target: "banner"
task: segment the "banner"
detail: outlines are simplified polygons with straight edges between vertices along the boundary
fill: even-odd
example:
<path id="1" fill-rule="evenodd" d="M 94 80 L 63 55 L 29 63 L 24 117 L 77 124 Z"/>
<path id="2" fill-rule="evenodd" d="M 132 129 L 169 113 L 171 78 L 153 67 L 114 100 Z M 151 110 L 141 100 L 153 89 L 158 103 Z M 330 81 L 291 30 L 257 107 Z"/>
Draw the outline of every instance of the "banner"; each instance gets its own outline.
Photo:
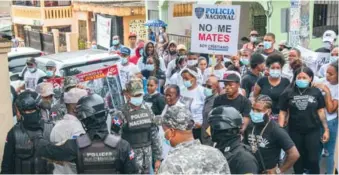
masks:
<path id="1" fill-rule="evenodd" d="M 97 45 L 99 45 L 107 49 L 111 48 L 110 47 L 111 35 L 111 18 L 106 18 L 100 15 L 97 15 L 96 23 L 96 27 L 97 33 L 96 31 L 97 37 Z"/>
<path id="2" fill-rule="evenodd" d="M 233 6 L 211 5 L 194 4 L 192 12 L 192 18 L 191 47 L 192 52 L 212 54 L 233 55 L 237 55 L 238 45 L 240 13 L 240 6 Z"/>

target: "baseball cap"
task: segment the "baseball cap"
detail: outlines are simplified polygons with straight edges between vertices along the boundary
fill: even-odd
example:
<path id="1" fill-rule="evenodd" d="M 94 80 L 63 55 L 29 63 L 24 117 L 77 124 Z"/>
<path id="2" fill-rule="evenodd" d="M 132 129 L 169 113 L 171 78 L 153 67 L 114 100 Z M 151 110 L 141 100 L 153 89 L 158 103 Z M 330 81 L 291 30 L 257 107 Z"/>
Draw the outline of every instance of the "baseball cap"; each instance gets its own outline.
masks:
<path id="1" fill-rule="evenodd" d="M 328 42 L 333 43 L 336 38 L 337 37 L 335 32 L 332 30 L 328 30 L 324 32 L 323 37 L 323 42 Z"/>
<path id="2" fill-rule="evenodd" d="M 47 97 L 51 95 L 54 95 L 54 91 L 53 90 L 54 88 L 52 83 L 48 82 L 43 82 L 39 84 L 38 84 L 36 88 L 36 92 L 42 96 L 43 97 Z"/>
<path id="3" fill-rule="evenodd" d="M 88 94 L 86 90 L 78 88 L 74 88 L 69 91 L 64 93 L 64 102 L 67 104 L 74 104 L 78 103 L 78 102 L 82 97 L 87 95 Z"/>
<path id="4" fill-rule="evenodd" d="M 36 64 L 36 61 L 34 57 L 31 57 L 27 59 L 26 62 L 27 63 Z"/>
<path id="5" fill-rule="evenodd" d="M 137 36 L 135 32 L 130 32 L 129 35 L 129 37 L 136 37 Z"/>
<path id="6" fill-rule="evenodd" d="M 56 63 L 53 61 L 49 61 L 46 63 L 46 67 L 56 67 Z"/>
<path id="7" fill-rule="evenodd" d="M 162 124 L 174 129 L 181 130 L 192 130 L 194 126 L 194 121 L 193 121 L 191 113 L 184 107 L 177 106 L 173 106 L 169 108 L 168 109 L 162 119 Z"/>
<path id="8" fill-rule="evenodd" d="M 181 44 L 179 44 L 178 46 L 177 44 L 177 49 L 178 51 L 183 50 L 185 50 L 186 52 L 187 49 L 185 45 Z"/>
<path id="9" fill-rule="evenodd" d="M 120 53 L 126 55 L 130 55 L 131 52 L 129 48 L 125 47 L 123 47 L 120 49 Z"/>
<path id="10" fill-rule="evenodd" d="M 64 82 L 64 89 L 67 89 L 71 87 L 75 87 L 78 83 L 78 79 L 77 78 L 73 76 L 68 76 L 70 77 L 65 77 Z"/>
<path id="11" fill-rule="evenodd" d="M 219 82 L 235 82 L 240 83 L 240 78 L 237 74 L 233 73 L 229 74 L 224 74 L 224 75 L 223 79 L 218 81 Z"/>
<path id="12" fill-rule="evenodd" d="M 132 96 L 135 96 L 140 94 L 144 94 L 143 85 L 143 83 L 141 79 L 134 76 L 135 77 L 132 77 L 130 81 L 126 84 L 126 90 L 130 93 L 131 93 Z"/>

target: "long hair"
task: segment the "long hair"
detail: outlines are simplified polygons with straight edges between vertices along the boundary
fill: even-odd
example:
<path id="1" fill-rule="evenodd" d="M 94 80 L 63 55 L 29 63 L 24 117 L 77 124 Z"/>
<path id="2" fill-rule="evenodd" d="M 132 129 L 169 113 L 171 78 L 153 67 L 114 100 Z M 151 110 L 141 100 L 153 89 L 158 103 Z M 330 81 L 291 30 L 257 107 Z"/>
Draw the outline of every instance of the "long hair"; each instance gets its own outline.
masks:
<path id="1" fill-rule="evenodd" d="M 306 66 L 303 66 L 294 71 L 294 73 L 292 81 L 289 87 L 288 87 L 284 90 L 288 92 L 288 96 L 291 97 L 291 94 L 292 96 L 293 92 L 297 92 L 296 81 L 297 76 L 302 72 L 307 74 L 310 78 L 311 76 L 311 82 L 309 83 L 312 83 L 314 78 L 314 74 L 312 70 L 311 68 L 310 70 L 310 68 Z"/>

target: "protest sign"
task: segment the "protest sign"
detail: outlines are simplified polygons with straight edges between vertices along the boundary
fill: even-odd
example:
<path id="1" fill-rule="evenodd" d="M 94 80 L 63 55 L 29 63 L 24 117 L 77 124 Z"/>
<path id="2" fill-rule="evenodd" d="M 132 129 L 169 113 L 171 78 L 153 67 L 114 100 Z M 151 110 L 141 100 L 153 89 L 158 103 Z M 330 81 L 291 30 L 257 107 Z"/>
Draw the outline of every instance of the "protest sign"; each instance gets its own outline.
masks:
<path id="1" fill-rule="evenodd" d="M 240 13 L 240 6 L 233 6 L 211 5 L 194 4 L 192 12 L 192 18 L 191 47 L 192 52 L 212 54 L 232 55 L 236 55 L 238 49 L 238 45 Z"/>
<path id="2" fill-rule="evenodd" d="M 313 72 L 317 72 L 317 63 L 316 61 L 318 57 L 318 53 L 311 50 L 305 48 L 299 45 L 299 46 L 295 47 L 300 50 L 302 59 L 303 61 L 306 65 L 307 66 L 312 69 Z"/>
<path id="3" fill-rule="evenodd" d="M 97 35 L 97 45 L 99 45 L 107 49 L 111 48 L 110 47 L 111 35 L 111 18 L 106 18 L 100 15 L 97 15 L 97 20 L 96 18 L 97 25 L 96 23 Z"/>

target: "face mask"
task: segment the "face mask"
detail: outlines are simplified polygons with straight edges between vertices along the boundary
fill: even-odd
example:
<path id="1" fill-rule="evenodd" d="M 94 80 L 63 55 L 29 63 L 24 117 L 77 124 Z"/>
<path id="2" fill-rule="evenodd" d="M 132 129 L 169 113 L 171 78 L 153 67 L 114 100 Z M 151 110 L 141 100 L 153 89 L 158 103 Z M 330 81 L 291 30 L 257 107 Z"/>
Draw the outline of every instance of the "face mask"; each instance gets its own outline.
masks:
<path id="1" fill-rule="evenodd" d="M 192 85 L 191 81 L 187 80 L 189 81 L 184 81 L 184 85 L 186 88 L 190 88 Z"/>
<path id="2" fill-rule="evenodd" d="M 330 63 L 332 63 L 338 60 L 338 56 L 330 56 Z"/>
<path id="3" fill-rule="evenodd" d="M 34 73 L 36 70 L 36 68 L 28 68 L 28 70 L 29 72 Z"/>
<path id="4" fill-rule="evenodd" d="M 114 45 L 118 45 L 119 44 L 119 40 L 113 40 L 112 43 Z"/>
<path id="5" fill-rule="evenodd" d="M 173 55 L 177 53 L 176 51 L 169 51 L 170 55 Z"/>
<path id="6" fill-rule="evenodd" d="M 163 30 L 161 29 L 158 31 L 161 33 L 163 33 Z"/>
<path id="7" fill-rule="evenodd" d="M 130 103 L 135 106 L 140 106 L 142 104 L 143 100 L 143 96 L 139 97 L 131 97 Z"/>
<path id="8" fill-rule="evenodd" d="M 39 111 L 35 111 L 35 112 L 28 114 L 21 114 L 23 118 L 23 125 L 30 128 L 39 126 L 41 117 Z"/>
<path id="9" fill-rule="evenodd" d="M 97 45 L 92 45 L 91 48 L 93 49 L 97 49 Z"/>
<path id="10" fill-rule="evenodd" d="M 204 88 L 204 94 L 207 98 L 208 97 L 213 95 L 213 93 L 212 89 L 208 88 Z"/>
<path id="11" fill-rule="evenodd" d="M 52 77 L 54 73 L 53 71 L 48 71 L 50 70 L 46 71 L 46 75 L 49 77 Z"/>
<path id="12" fill-rule="evenodd" d="M 128 61 L 128 59 L 124 57 L 121 57 L 121 62 L 122 64 L 126 64 Z"/>
<path id="13" fill-rule="evenodd" d="M 155 69 L 154 64 L 146 64 L 145 69 L 149 71 L 153 71 Z"/>
<path id="14" fill-rule="evenodd" d="M 253 109 L 250 113 L 250 116 L 253 123 L 260 123 L 264 122 L 264 113 L 260 112 L 254 112 Z"/>
<path id="15" fill-rule="evenodd" d="M 324 42 L 323 44 L 324 48 L 328 49 L 329 51 L 331 48 L 332 47 L 330 42 Z"/>
<path id="16" fill-rule="evenodd" d="M 164 133 L 165 143 L 165 144 L 170 146 L 171 147 L 172 147 L 170 143 L 170 139 L 168 140 L 166 139 L 166 135 L 167 131 L 170 131 L 168 130 Z"/>
<path id="17" fill-rule="evenodd" d="M 187 63 L 188 66 L 193 66 L 197 64 L 198 62 L 198 60 L 188 60 Z"/>
<path id="18" fill-rule="evenodd" d="M 302 88 L 307 88 L 309 85 L 309 81 L 308 80 L 298 79 L 297 81 L 296 79 L 296 83 L 297 87 Z"/>
<path id="19" fill-rule="evenodd" d="M 257 37 L 253 36 L 251 36 L 250 39 L 251 42 L 253 43 L 257 41 Z"/>
<path id="20" fill-rule="evenodd" d="M 264 48 L 265 50 L 270 49 L 272 46 L 272 42 L 266 41 L 263 42 Z"/>
<path id="21" fill-rule="evenodd" d="M 142 49 L 141 50 L 140 48 L 139 53 L 142 57 L 144 53 L 144 50 Z"/>
<path id="22" fill-rule="evenodd" d="M 270 69 L 269 73 L 271 77 L 275 78 L 279 78 L 281 75 L 281 70 L 279 69 Z"/>
<path id="23" fill-rule="evenodd" d="M 244 57 L 241 57 L 240 62 L 245 65 L 249 65 L 249 59 Z"/>

